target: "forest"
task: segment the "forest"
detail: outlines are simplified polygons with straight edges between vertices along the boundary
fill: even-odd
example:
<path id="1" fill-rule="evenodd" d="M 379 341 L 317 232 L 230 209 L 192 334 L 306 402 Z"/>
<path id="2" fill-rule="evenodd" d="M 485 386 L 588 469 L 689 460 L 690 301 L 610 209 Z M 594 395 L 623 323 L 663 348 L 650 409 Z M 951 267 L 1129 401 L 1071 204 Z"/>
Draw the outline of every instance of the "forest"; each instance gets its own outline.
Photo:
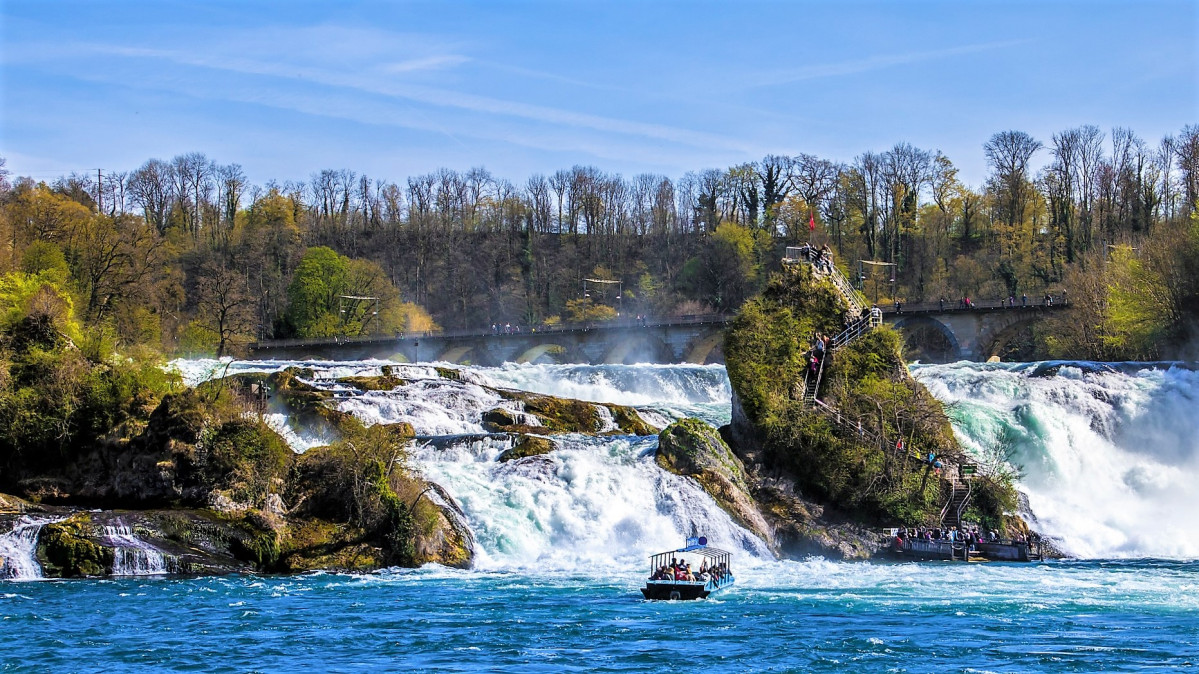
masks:
<path id="1" fill-rule="evenodd" d="M 966 185 L 949 156 L 902 142 L 883 152 L 865 151 L 846 164 L 808 154 L 767 156 L 756 162 L 671 177 L 647 174 L 625 177 L 586 165 L 530 177 L 518 184 L 482 169 L 440 170 L 394 182 L 343 169 L 322 170 L 305 180 L 251 184 L 240 165 L 219 163 L 198 152 L 149 161 L 127 171 L 76 172 L 48 182 L 13 175 L 0 163 L 0 268 L 8 285 L 44 284 L 66 295 L 92 336 L 175 355 L 242 354 L 252 342 L 267 339 L 540 325 L 631 316 L 731 313 L 762 288 L 788 245 L 827 244 L 872 301 L 885 302 L 1068 294 L 1075 311 L 1037 329 L 1038 355 L 1112 360 L 1172 357 L 1199 334 L 1199 124 L 1153 143 L 1128 129 L 1079 126 L 1039 140 L 1021 131 L 997 132 L 980 147 L 989 169 L 983 185 Z"/>

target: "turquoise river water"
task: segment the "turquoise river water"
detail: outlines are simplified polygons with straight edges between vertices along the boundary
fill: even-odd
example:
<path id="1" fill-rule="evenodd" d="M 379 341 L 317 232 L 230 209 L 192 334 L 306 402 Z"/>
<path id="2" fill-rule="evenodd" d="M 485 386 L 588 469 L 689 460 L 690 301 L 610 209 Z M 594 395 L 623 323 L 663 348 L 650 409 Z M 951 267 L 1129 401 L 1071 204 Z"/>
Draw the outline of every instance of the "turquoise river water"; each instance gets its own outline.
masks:
<path id="1" fill-rule="evenodd" d="M 916 367 L 914 374 L 948 405 L 960 438 L 981 460 L 1016 468 L 1038 526 L 1074 559 L 1029 564 L 879 563 L 774 560 L 759 540 L 737 526 L 695 484 L 659 470 L 652 460 L 656 439 L 566 437 L 548 460 L 498 464 L 503 446 L 475 438 L 426 445 L 415 453 L 424 476 L 441 484 L 461 506 L 475 537 L 476 568 L 465 572 L 433 566 L 363 575 L 317 574 L 289 577 L 176 578 L 158 575 L 75 581 L 15 580 L 0 582 L 0 671 L 698 671 L 1060 672 L 1197 670 L 1199 661 L 1199 375 L 1178 365 L 964 364 Z M 479 414 L 497 402 L 482 384 L 631 404 L 658 425 L 687 414 L 727 422 L 729 388 L 719 366 L 527 366 L 465 369 L 464 382 L 440 380 L 430 368 L 403 365 L 408 384 L 394 391 L 350 397 L 342 407 L 369 422 L 411 421 L 422 435 L 454 437 L 479 431 Z M 646 602 L 639 596 L 647 554 L 677 546 L 694 527 L 734 554 L 735 587 L 698 602 Z M 310 364 L 327 376 L 378 370 L 379 363 Z M 298 452 L 318 443 L 280 417 L 273 420 Z M 213 362 L 178 363 L 192 382 L 209 375 Z M 280 363 L 236 363 L 231 369 L 271 369 Z"/>

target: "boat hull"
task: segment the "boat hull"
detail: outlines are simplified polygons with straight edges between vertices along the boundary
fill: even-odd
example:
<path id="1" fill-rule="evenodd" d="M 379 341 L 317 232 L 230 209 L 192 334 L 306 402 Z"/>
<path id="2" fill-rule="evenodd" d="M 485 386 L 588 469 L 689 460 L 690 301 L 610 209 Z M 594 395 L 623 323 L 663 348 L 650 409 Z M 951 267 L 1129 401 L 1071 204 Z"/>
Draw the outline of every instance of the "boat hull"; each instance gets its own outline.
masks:
<path id="1" fill-rule="evenodd" d="M 646 600 L 690 600 L 706 598 L 712 593 L 730 585 L 733 580 L 730 579 L 718 585 L 712 582 L 662 581 L 647 581 L 646 586 L 641 590 Z"/>

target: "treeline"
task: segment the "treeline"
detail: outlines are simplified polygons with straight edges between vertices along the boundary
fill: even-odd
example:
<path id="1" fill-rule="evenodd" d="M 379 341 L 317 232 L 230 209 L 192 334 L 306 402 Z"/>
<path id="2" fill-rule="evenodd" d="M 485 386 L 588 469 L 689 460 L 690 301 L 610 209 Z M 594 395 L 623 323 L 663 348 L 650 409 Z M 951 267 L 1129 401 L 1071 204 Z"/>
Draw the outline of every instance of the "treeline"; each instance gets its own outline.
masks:
<path id="1" fill-rule="evenodd" d="M 1041 141 L 1019 131 L 996 133 L 982 148 L 990 170 L 983 186 L 964 185 L 950 157 L 905 143 L 842 163 L 805 154 L 686 174 L 678 179 L 646 174 L 627 178 L 585 166 L 530 177 L 520 186 L 481 169 L 460 172 L 444 169 L 395 183 L 344 170 L 323 170 L 306 181 L 252 185 L 238 165 L 221 165 L 198 153 L 151 161 L 127 173 L 73 174 L 45 184 L 21 177 L 0 180 L 0 270 L 62 276 L 85 319 L 121 340 L 158 344 L 173 352 L 227 352 L 255 339 L 543 323 L 624 313 L 662 315 L 734 310 L 761 287 L 786 245 L 828 242 L 872 299 L 990 298 L 1062 292 L 1089 311 L 1085 326 L 1060 325 L 1042 336 L 1043 347 L 1072 356 L 1153 357 L 1165 343 L 1183 341 L 1197 292 L 1188 278 L 1196 235 L 1192 218 L 1199 195 L 1199 126 L 1150 144 L 1127 129 L 1074 128 Z M 586 278 L 622 282 L 587 285 Z"/>

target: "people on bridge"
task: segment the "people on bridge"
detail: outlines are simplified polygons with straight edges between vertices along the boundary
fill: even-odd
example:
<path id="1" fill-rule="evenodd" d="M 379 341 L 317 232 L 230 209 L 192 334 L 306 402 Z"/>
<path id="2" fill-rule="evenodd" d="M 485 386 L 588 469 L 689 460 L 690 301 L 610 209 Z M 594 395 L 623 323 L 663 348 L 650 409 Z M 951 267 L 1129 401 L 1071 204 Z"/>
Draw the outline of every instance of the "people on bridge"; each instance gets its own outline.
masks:
<path id="1" fill-rule="evenodd" d="M 1023 293 L 1021 298 L 1022 304 L 1022 308 L 1026 308 L 1027 304 L 1028 298 L 1026 293 Z"/>
<path id="2" fill-rule="evenodd" d="M 939 301 L 939 307 L 940 311 L 944 312 L 945 298 L 942 296 Z"/>

